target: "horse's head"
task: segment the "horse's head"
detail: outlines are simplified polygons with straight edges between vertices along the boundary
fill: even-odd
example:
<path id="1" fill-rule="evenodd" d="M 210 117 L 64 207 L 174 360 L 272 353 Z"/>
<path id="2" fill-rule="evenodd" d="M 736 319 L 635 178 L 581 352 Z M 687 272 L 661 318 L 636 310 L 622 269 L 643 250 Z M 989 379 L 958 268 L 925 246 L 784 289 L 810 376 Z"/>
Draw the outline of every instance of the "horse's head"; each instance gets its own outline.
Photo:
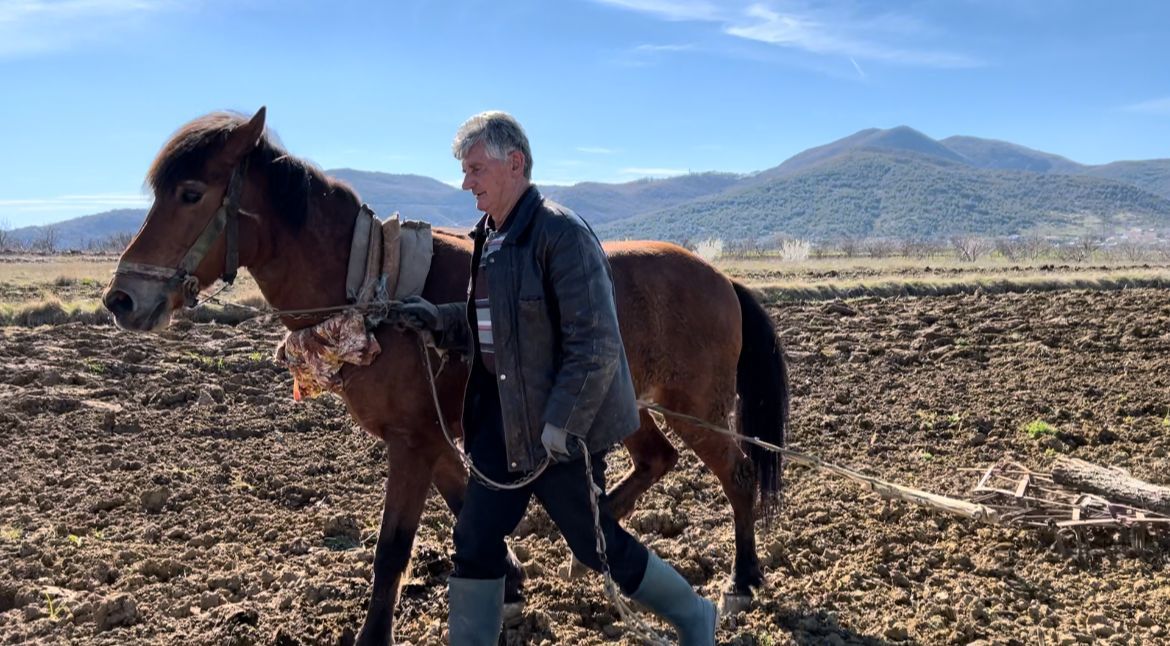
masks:
<path id="1" fill-rule="evenodd" d="M 194 305 L 198 292 L 219 278 L 231 283 L 238 268 L 238 223 L 241 195 L 247 179 L 247 159 L 264 135 L 265 110 L 262 106 L 250 120 L 235 115 L 219 113 L 196 119 L 179 130 L 162 149 L 150 169 L 149 178 L 155 197 L 144 224 L 121 257 L 116 272 L 102 299 L 121 328 L 146 331 L 165 327 L 175 309 Z"/>

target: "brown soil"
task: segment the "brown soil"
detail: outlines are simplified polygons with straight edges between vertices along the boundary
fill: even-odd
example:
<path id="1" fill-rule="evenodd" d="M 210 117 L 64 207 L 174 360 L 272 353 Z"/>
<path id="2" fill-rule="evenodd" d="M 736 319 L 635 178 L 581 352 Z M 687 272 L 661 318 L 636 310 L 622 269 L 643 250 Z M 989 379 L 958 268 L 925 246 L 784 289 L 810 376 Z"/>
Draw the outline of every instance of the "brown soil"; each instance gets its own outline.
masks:
<path id="1" fill-rule="evenodd" d="M 7 486 L 0 488 L 0 643 L 185 644 L 347 643 L 362 621 L 385 470 L 382 447 L 352 425 L 336 398 L 293 403 L 288 375 L 268 358 L 281 332 L 248 322 L 238 327 L 182 322 L 158 337 L 75 323 L 50 328 L 0 328 L 0 458 Z M 977 477 L 963 470 L 1009 456 L 1041 470 L 1060 452 L 1131 469 L 1133 476 L 1166 484 L 1170 470 L 1170 296 L 1163 290 L 855 301 L 842 306 L 795 304 L 771 308 L 791 358 L 793 446 L 899 483 L 962 496 Z M 1093 536 L 1086 561 L 1062 555 L 1042 533 L 986 526 L 867 496 L 850 483 L 794 467 L 786 470 L 786 506 L 776 526 L 757 530 L 768 582 L 752 608 L 722 621 L 720 644 L 853 643 L 1154 643 L 1170 641 L 1170 573 L 1164 540 L 1142 551 L 1107 533 Z M 710 474 L 687 452 L 676 470 L 648 494 L 627 524 L 711 598 L 725 586 L 732 559 L 730 511 Z M 557 573 L 568 551 L 536 506 L 512 543 L 531 575 L 526 613 L 507 630 L 508 644 L 627 643 L 595 577 L 565 581 Z M 397 617 L 399 639 L 421 645 L 441 642 L 452 518 L 436 495 L 430 497 Z M 1058 435 L 1032 438 L 1020 427 L 1039 418 L 1056 427 Z"/>

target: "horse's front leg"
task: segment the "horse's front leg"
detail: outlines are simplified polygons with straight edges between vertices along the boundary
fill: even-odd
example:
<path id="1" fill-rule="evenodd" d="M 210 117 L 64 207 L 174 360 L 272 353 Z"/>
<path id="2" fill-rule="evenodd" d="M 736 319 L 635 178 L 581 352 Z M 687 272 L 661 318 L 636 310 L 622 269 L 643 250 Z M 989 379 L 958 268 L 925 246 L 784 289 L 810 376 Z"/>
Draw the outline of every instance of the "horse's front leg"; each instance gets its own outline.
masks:
<path id="1" fill-rule="evenodd" d="M 372 591 L 366 618 L 357 640 L 358 646 L 384 646 L 393 643 L 393 620 L 402 576 L 408 564 L 427 493 L 431 483 L 436 457 L 387 434 L 386 442 L 389 461 L 389 473 L 386 484 L 384 507 L 374 556 Z"/>

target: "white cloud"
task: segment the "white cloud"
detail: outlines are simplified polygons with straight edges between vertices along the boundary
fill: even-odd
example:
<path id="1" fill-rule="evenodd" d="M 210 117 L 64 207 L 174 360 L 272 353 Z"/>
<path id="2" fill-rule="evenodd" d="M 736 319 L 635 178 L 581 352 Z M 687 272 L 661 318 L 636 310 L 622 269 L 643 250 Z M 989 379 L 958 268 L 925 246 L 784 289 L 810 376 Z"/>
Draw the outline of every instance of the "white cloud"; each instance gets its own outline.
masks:
<path id="1" fill-rule="evenodd" d="M 150 15 L 183 6 L 175 0 L 3 0 L 0 4 L 0 58 L 11 58 L 67 49 L 83 43 L 114 39 L 142 24 L 143 19 Z"/>
<path id="2" fill-rule="evenodd" d="M 65 208 L 120 208 L 143 207 L 149 204 L 152 198 L 146 195 L 134 194 L 97 194 L 93 195 L 68 195 L 43 198 L 30 198 L 0 199 L 0 207 L 8 207 L 14 211 L 41 211 Z"/>
<path id="3" fill-rule="evenodd" d="M 652 14 L 668 20 L 677 21 L 700 20 L 705 21 L 718 20 L 722 13 L 717 4 L 700 0 L 596 0 L 600 3 L 626 9 Z"/>
<path id="4" fill-rule="evenodd" d="M 693 49 L 693 45 L 687 44 L 667 44 L 663 45 L 645 44 L 641 44 L 634 48 L 634 52 L 648 52 L 653 53 L 687 51 Z"/>
<path id="5" fill-rule="evenodd" d="M 1148 100 L 1124 106 L 1123 105 L 1122 110 L 1130 112 L 1159 115 L 1170 115 L 1170 96 Z"/>
<path id="6" fill-rule="evenodd" d="M 851 63 L 857 72 L 860 78 L 865 79 L 866 75 L 860 66 L 853 57 L 848 57 Z"/>
<path id="7" fill-rule="evenodd" d="M 739 38 L 826 56 L 849 57 L 862 76 L 856 59 L 935 68 L 964 68 L 982 66 L 983 62 L 969 55 L 912 44 L 929 36 L 937 36 L 938 31 L 915 17 L 891 13 L 862 17 L 850 5 L 813 7 L 793 4 L 780 11 L 765 3 L 728 2 L 718 6 L 703 2 L 659 0 L 594 0 L 600 3 L 656 16 L 666 20 L 720 23 L 722 33 Z"/>
<path id="8" fill-rule="evenodd" d="M 619 171 L 622 175 L 642 177 L 668 177 L 688 174 L 690 171 L 686 169 L 678 169 L 655 167 L 630 167 L 624 168 Z"/>

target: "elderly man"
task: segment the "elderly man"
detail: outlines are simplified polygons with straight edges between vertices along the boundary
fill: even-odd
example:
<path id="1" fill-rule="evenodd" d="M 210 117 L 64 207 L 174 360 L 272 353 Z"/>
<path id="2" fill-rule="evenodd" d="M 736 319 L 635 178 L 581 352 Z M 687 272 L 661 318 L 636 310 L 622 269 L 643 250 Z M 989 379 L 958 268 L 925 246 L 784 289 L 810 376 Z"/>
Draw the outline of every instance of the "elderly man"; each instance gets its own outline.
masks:
<path id="1" fill-rule="evenodd" d="M 468 302 L 436 305 L 415 297 L 402 306 L 403 319 L 415 329 L 432 331 L 437 346 L 467 353 L 472 365 L 465 393 L 463 420 L 466 449 L 476 467 L 494 481 L 514 481 L 550 462 L 534 481 L 518 489 L 498 490 L 472 478 L 454 532 L 454 571 L 449 580 L 449 632 L 452 646 L 496 644 L 501 627 L 507 535 L 514 531 L 534 494 L 563 535 L 578 560 L 600 571 L 584 451 L 590 454 L 594 481 L 604 490 L 605 455 L 610 448 L 637 429 L 639 421 L 631 375 L 619 331 L 612 280 L 607 258 L 590 227 L 569 209 L 545 199 L 531 183 L 532 157 L 526 134 L 514 117 L 502 112 L 485 112 L 471 118 L 459 128 L 453 143 L 453 155 L 462 162 L 463 189 L 473 192 L 478 210 L 485 214 L 475 227 Z M 714 644 L 716 613 L 712 603 L 696 594 L 687 581 L 623 529 L 603 508 L 600 519 L 610 571 L 621 590 L 675 626 L 682 645 Z"/>

